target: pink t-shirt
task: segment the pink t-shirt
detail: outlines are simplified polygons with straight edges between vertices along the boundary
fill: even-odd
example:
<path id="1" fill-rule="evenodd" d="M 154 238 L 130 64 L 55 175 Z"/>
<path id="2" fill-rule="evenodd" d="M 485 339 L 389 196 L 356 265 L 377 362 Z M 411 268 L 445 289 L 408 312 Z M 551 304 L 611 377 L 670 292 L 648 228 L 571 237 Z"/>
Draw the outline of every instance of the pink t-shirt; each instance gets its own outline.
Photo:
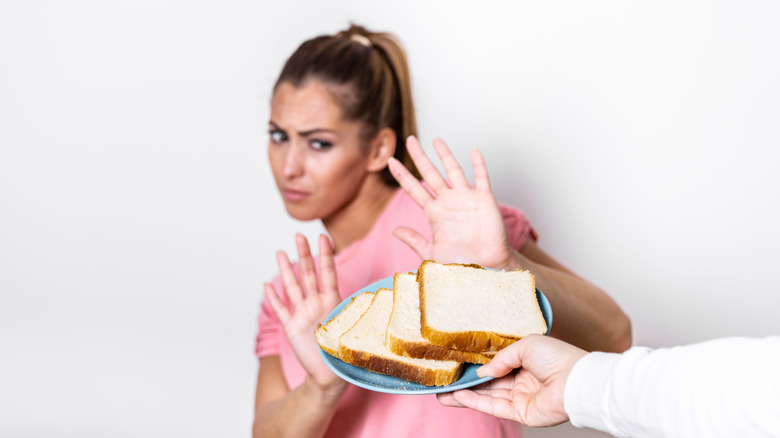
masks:
<path id="1" fill-rule="evenodd" d="M 398 395 L 375 392 L 351 385 L 342 399 L 325 436 L 344 438 L 360 437 L 383 438 L 410 437 L 421 438 L 445 436 L 450 438 L 479 436 L 502 437 L 522 437 L 522 428 L 517 423 L 492 417 L 472 410 L 446 407 L 441 405 L 434 395 Z M 367 235 L 338 253 L 335 260 L 340 295 L 343 299 L 367 285 L 398 272 L 416 270 L 421 262 L 420 257 L 410 248 L 391 234 L 392 229 L 404 225 L 416 230 L 429 240 L 432 234 L 425 213 L 403 190 L 399 189 Z M 276 355 L 280 357 L 283 372 L 289 387 L 294 388 L 301 384 L 305 376 L 305 371 L 298 361 L 278 320 L 267 302 L 263 302 L 258 320 L 259 329 L 256 340 L 256 354 L 258 358 Z M 521 212 L 510 207 L 500 206 L 507 230 L 510 245 L 520 251 L 529 238 L 536 240 L 536 234 Z M 284 288 L 278 275 L 272 283 L 277 292 Z"/>

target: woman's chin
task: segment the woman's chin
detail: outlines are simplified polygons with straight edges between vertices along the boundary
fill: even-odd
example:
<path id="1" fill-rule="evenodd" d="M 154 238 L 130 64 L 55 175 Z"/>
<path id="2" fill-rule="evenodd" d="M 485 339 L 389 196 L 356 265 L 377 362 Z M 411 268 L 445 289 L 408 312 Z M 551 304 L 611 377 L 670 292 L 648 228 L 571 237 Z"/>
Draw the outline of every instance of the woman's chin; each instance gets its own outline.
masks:
<path id="1" fill-rule="evenodd" d="M 311 212 L 303 211 L 300 209 L 286 205 L 285 205 L 288 215 L 295 220 L 303 222 L 307 222 L 320 219 L 317 215 Z"/>

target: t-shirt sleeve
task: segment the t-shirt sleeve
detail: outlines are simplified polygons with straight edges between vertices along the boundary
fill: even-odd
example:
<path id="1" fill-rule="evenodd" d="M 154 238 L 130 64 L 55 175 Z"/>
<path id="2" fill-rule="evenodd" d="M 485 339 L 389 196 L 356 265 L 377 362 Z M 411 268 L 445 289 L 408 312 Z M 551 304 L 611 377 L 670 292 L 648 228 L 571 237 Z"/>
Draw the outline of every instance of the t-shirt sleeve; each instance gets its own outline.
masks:
<path id="1" fill-rule="evenodd" d="M 530 238 L 535 243 L 538 239 L 537 233 L 525 217 L 524 213 L 512 207 L 501 204 L 499 204 L 499 209 L 502 215 L 505 224 L 509 245 L 517 251 L 521 251 Z"/>
<path id="2" fill-rule="evenodd" d="M 283 329 L 279 320 L 272 309 L 268 300 L 264 298 L 260 306 L 260 310 L 258 318 L 258 329 L 256 337 L 255 353 L 258 358 L 269 356 L 280 355 L 280 337 L 285 335 Z M 280 291 L 282 287 L 280 276 L 278 276 L 271 282 L 276 291 Z"/>

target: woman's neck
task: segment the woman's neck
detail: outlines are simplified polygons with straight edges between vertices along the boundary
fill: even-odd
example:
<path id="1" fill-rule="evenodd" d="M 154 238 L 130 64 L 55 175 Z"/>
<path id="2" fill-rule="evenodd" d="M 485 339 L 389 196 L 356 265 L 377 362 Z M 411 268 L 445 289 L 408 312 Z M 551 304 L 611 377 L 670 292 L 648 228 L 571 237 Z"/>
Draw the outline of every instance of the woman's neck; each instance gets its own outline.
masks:
<path id="1" fill-rule="evenodd" d="M 334 244 L 334 251 L 337 253 L 356 241 L 366 236 L 398 189 L 394 187 L 389 187 L 377 178 L 370 178 L 362 187 L 355 198 L 331 217 L 322 219 L 323 224 Z"/>

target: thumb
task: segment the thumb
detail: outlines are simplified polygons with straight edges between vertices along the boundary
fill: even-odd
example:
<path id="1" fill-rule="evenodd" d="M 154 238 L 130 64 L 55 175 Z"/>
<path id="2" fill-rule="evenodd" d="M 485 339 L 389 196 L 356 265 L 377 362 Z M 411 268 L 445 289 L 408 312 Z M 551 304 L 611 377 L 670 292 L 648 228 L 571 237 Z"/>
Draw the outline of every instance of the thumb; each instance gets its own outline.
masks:
<path id="1" fill-rule="evenodd" d="M 508 374 L 513 370 L 521 367 L 523 362 L 523 354 L 525 350 L 525 344 L 522 339 L 498 352 L 491 361 L 477 369 L 476 372 L 479 377 L 492 377 L 497 378 L 502 377 Z"/>
<path id="2" fill-rule="evenodd" d="M 401 226 L 396 228 L 392 231 L 393 235 L 403 242 L 419 255 L 419 257 L 424 260 L 429 259 L 431 254 L 430 243 L 417 231 L 405 226 Z"/>

